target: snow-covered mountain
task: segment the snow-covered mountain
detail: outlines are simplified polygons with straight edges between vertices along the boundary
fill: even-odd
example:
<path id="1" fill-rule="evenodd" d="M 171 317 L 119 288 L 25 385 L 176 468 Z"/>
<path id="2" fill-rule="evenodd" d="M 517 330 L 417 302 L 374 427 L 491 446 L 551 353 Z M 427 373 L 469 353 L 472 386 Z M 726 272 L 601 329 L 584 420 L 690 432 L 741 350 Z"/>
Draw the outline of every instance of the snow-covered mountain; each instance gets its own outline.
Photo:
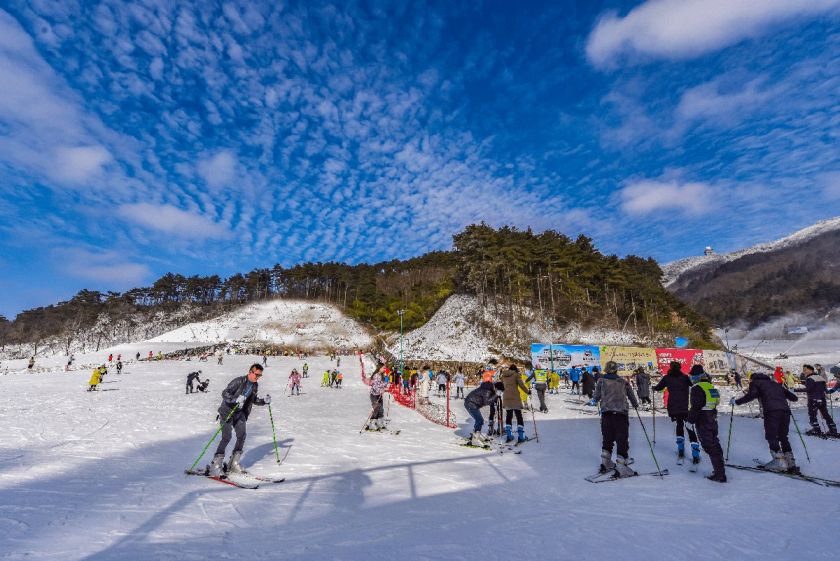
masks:
<path id="1" fill-rule="evenodd" d="M 304 350 L 315 350 L 369 348 L 373 343 L 373 339 L 364 327 L 331 305 L 302 301 L 278 299 L 246 305 L 234 311 L 210 320 L 191 323 L 150 339 L 150 343 L 166 342 L 211 343 L 233 342 L 248 343 L 252 342 L 277 344 Z"/>
<path id="2" fill-rule="evenodd" d="M 795 314 L 811 314 L 821 316 L 840 305 L 840 217 L 820 222 L 773 242 L 760 244 L 733 253 L 685 258 L 665 265 L 663 282 L 667 289 L 721 326 L 744 322 L 751 328 L 769 320 Z"/>

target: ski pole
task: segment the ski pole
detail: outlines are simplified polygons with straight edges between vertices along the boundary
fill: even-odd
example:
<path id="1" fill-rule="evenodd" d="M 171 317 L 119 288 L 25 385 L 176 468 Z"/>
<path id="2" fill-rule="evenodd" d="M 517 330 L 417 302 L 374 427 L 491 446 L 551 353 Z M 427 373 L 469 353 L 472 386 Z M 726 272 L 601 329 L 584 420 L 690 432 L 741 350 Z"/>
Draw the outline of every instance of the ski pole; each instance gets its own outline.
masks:
<path id="1" fill-rule="evenodd" d="M 791 413 L 791 420 L 792 418 L 797 433 L 803 446 L 806 456 L 808 463 L 811 463 L 810 457 L 803 437 L 798 426 L 798 423 L 792 411 Z"/>
<path id="2" fill-rule="evenodd" d="M 374 406 L 376 405 L 372 406 L 369 414 L 362 428 L 360 429 L 359 434 L 361 434 L 365 429 L 368 425 L 373 414 L 376 406 Z"/>
<path id="3" fill-rule="evenodd" d="M 652 395 L 652 407 L 653 429 L 653 445 L 657 444 L 656 443 L 656 421 L 655 423 L 656 415 L 656 395 L 655 391 Z"/>
<path id="4" fill-rule="evenodd" d="M 725 461 L 728 461 L 731 443 L 733 422 L 734 420 L 734 407 L 735 405 L 733 401 L 731 405 L 730 420 L 727 445 Z"/>
<path id="5" fill-rule="evenodd" d="M 272 411 L 270 404 L 268 404 L 268 409 L 272 430 L 274 446 L 277 463 L 280 464 L 281 462 L 279 454 L 277 441 L 276 434 L 275 424 L 273 420 L 273 416 Z"/>
<path id="6" fill-rule="evenodd" d="M 239 405 L 236 403 L 223 422 L 220 425 L 211 438 L 206 444 L 198 457 L 189 469 L 189 471 L 194 470 L 196 466 L 206 452 L 206 451 L 218 435 L 222 430 L 224 426 L 232 416 L 238 409 Z"/>
<path id="7" fill-rule="evenodd" d="M 662 471 L 659 465 L 652 446 L 651 441 L 649 437 L 645 426 L 642 420 L 639 412 L 637 407 L 634 407 L 638 419 L 642 427 L 651 453 L 658 471 L 660 478 L 664 478 Z"/>

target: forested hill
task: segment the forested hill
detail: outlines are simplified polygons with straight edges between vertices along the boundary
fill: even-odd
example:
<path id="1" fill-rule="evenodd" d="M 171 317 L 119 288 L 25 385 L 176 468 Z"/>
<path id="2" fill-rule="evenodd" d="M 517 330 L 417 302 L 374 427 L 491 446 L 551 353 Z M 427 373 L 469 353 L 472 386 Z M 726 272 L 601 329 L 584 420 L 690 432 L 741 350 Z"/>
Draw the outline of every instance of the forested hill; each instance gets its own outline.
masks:
<path id="1" fill-rule="evenodd" d="M 647 335 L 685 335 L 698 345 L 711 345 L 705 320 L 660 286 L 661 271 L 656 261 L 633 256 L 622 258 L 600 254 L 585 235 L 573 240 L 552 230 L 537 234 L 508 227 L 497 229 L 482 224 L 472 225 L 453 237 L 453 251 L 434 251 L 416 258 L 371 264 L 308 263 L 286 268 L 277 265 L 223 278 L 216 276 L 190 276 L 168 273 L 149 286 L 120 293 L 84 290 L 68 301 L 22 312 L 12 322 L 0 317 L 0 334 L 3 344 L 32 343 L 47 339 L 66 338 L 68 349 L 79 330 L 99 330 L 105 339 L 112 339 L 117 331 L 133 338 L 153 336 L 148 327 L 150 323 L 171 328 L 177 324 L 213 316 L 239 304 L 277 297 L 298 298 L 334 304 L 356 319 L 378 330 L 399 330 L 398 310 L 404 309 L 404 329 L 421 327 L 451 293 L 456 292 L 478 295 L 487 306 L 494 306 L 503 321 L 521 321 L 523 309 L 539 310 L 538 317 L 548 325 L 575 323 L 632 329 Z"/>

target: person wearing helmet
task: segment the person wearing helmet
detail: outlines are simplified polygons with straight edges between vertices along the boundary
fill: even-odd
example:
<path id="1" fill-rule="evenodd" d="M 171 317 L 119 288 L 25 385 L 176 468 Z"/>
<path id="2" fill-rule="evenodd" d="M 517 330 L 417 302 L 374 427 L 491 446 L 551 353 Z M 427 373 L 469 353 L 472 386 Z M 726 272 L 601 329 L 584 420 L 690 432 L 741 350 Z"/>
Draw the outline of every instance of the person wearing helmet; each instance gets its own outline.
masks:
<path id="1" fill-rule="evenodd" d="M 271 396 L 266 394 L 264 398 L 258 397 L 258 381 L 263 375 L 263 365 L 254 362 L 246 375 L 235 378 L 230 382 L 222 393 L 222 402 L 218 409 L 219 419 L 223 424 L 222 431 L 222 437 L 207 471 L 210 476 L 219 476 L 223 473 L 226 448 L 232 438 L 233 431 L 236 435 L 236 442 L 227 469 L 229 473 L 246 473 L 240 462 L 246 436 L 246 424 L 253 405 L 265 406 L 271 403 Z"/>
<path id="2" fill-rule="evenodd" d="M 605 373 L 601 375 L 595 386 L 594 393 L 589 405 L 600 404 L 601 418 L 602 444 L 601 461 L 599 473 L 605 473 L 614 470 L 616 477 L 625 477 L 637 475 L 635 471 L 629 467 L 633 460 L 629 455 L 629 414 L 628 399 L 634 409 L 638 409 L 638 402 L 629 382 L 618 375 L 618 364 L 614 361 L 608 361 L 605 366 Z M 612 454 L 614 445 L 616 449 L 616 461 L 612 461 Z"/>
<path id="3" fill-rule="evenodd" d="M 690 407 L 687 420 L 694 428 L 703 449 L 708 455 L 714 471 L 706 477 L 710 480 L 721 483 L 727 482 L 722 448 L 718 437 L 717 406 L 720 400 L 720 394 L 718 390 L 711 382 L 711 376 L 701 367 L 695 374 L 697 378 L 690 390 Z M 694 366 L 691 372 L 695 372 Z"/>

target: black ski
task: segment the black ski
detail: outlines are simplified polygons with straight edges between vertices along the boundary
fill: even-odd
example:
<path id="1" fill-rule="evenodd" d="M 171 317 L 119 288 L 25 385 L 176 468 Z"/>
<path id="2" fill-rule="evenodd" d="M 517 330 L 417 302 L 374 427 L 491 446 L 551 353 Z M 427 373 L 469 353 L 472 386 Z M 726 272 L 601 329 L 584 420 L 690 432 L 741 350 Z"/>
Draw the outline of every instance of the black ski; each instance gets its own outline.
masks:
<path id="1" fill-rule="evenodd" d="M 827 487 L 840 487 L 840 481 L 836 481 L 802 474 L 798 474 L 776 471 L 755 466 L 746 466 L 727 463 L 726 466 L 736 469 L 758 473 L 769 473 L 787 477 L 793 479 L 804 481 Z"/>
<path id="2" fill-rule="evenodd" d="M 259 488 L 259 483 L 247 483 L 231 480 L 226 475 L 214 476 L 209 475 L 205 470 L 200 471 L 196 470 L 191 470 L 187 469 L 184 474 L 204 477 L 221 483 L 240 488 L 247 489 L 255 489 Z"/>
<path id="3" fill-rule="evenodd" d="M 641 476 L 662 476 L 670 474 L 668 469 L 662 469 L 664 470 L 642 473 L 635 473 L 634 475 L 626 476 L 617 476 L 614 470 L 608 471 L 604 473 L 600 473 L 585 477 L 584 479 L 593 483 L 601 483 L 609 481 L 614 481 Z"/>

